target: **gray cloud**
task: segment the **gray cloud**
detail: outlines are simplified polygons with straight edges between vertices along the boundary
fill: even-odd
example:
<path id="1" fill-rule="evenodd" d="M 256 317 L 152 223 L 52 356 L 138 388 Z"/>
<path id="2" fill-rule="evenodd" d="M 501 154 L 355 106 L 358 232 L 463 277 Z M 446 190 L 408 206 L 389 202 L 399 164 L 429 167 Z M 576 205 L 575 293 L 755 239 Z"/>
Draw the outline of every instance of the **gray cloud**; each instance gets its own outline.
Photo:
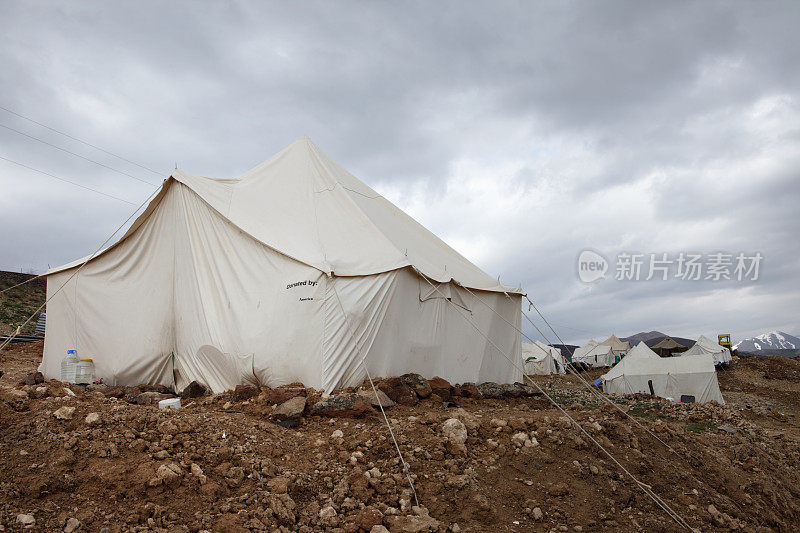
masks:
<path id="1" fill-rule="evenodd" d="M 800 333 L 797 229 L 800 225 L 800 147 L 800 39 L 796 30 L 800 7 L 793 2 L 613 3 L 370 3 L 136 3 L 4 3 L 0 20 L 0 92 L 3 105 L 167 174 L 176 163 L 186 170 L 215 177 L 235 177 L 306 132 L 333 157 L 489 271 L 510 284 L 522 283 L 570 341 L 655 328 L 687 336 L 730 329 L 740 336 L 774 327 Z M 0 161 L 0 268 L 41 270 L 91 252 L 130 213 L 130 206 Z M 612 259 L 621 251 L 660 252 L 698 251 L 763 252 L 762 278 L 752 283 L 617 282 L 610 279 L 587 287 L 576 277 L 576 256 L 588 246 Z M 0 128 L 0 155 L 139 203 L 151 192 L 151 188 Z M 0 122 L 151 181 L 160 178 L 0 111 Z"/>

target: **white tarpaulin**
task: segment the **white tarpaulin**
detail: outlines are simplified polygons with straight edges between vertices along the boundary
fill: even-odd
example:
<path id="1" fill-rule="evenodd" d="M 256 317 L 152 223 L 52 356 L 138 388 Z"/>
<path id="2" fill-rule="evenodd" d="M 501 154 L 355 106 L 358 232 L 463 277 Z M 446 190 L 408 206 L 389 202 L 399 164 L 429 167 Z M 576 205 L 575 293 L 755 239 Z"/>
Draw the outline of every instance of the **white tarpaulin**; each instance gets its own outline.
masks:
<path id="1" fill-rule="evenodd" d="M 332 161 L 305 137 L 238 179 L 214 180 L 176 171 L 119 242 L 97 255 L 49 302 L 43 368 L 46 378 L 59 377 L 61 359 L 69 348 L 95 360 L 96 376 L 111 384 L 163 383 L 180 389 L 194 379 L 220 392 L 245 381 L 275 386 L 296 381 L 327 390 L 360 384 L 366 375 L 360 359 L 364 357 L 373 377 L 416 372 L 428 377 L 438 375 L 453 382 L 517 382 L 522 376 L 500 355 L 498 348 L 519 360 L 520 342 L 503 319 L 520 326 L 521 290 L 501 285 L 381 196 Z M 48 271 L 48 298 L 62 286 L 83 260 Z M 491 339 L 490 343 L 461 317 L 463 312 Z M 463 286 L 473 290 L 502 316 L 477 301 Z"/>
<path id="2" fill-rule="evenodd" d="M 544 344 L 539 341 L 533 343 L 521 342 L 521 348 L 523 364 L 526 374 L 535 375 L 565 374 L 565 364 L 560 349 Z"/>
<path id="3" fill-rule="evenodd" d="M 701 335 L 693 347 L 686 351 L 678 355 L 683 356 L 691 356 L 705 354 L 710 354 L 713 358 L 715 365 L 718 365 L 728 363 L 732 361 L 732 357 L 729 350 L 710 339 Z"/>
<path id="4" fill-rule="evenodd" d="M 598 344 L 587 344 L 586 346 L 576 349 L 573 354 L 572 359 L 572 363 L 582 363 L 594 367 L 608 367 L 614 364 L 615 357 L 611 346 Z"/>
<path id="5" fill-rule="evenodd" d="M 712 357 L 707 354 L 689 358 L 678 357 L 662 358 L 650 350 L 645 344 L 641 343 L 608 372 L 602 376 L 603 392 L 615 394 L 630 394 L 639 393 L 650 394 L 679 401 L 692 401 L 699 403 L 714 401 L 723 404 L 724 400 L 720 392 Z"/>

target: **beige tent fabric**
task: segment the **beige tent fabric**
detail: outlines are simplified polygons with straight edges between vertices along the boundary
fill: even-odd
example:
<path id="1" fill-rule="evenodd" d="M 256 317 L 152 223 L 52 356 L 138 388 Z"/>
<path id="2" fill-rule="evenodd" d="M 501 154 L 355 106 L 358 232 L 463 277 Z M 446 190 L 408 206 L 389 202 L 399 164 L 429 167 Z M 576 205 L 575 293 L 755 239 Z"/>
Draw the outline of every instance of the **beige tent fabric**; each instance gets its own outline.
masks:
<path id="1" fill-rule="evenodd" d="M 670 337 L 667 336 L 658 343 L 652 347 L 652 350 L 661 356 L 670 356 L 672 353 L 685 351 L 689 348 L 679 343 Z"/>
<path id="2" fill-rule="evenodd" d="M 650 394 L 650 386 L 656 396 L 681 401 L 682 396 L 691 396 L 697 404 L 713 401 L 724 405 L 724 400 L 720 391 L 712 357 L 707 354 L 689 358 L 677 357 L 661 358 L 653 353 L 652 357 L 641 350 L 634 354 L 629 354 L 602 377 L 604 392 L 614 394 L 630 394 L 639 393 Z"/>
<path id="3" fill-rule="evenodd" d="M 576 349 L 572 358 L 572 363 L 581 363 L 586 364 L 592 367 L 611 367 L 614 363 L 615 357 L 611 346 L 599 344 L 587 344 L 586 346 Z"/>
<path id="4" fill-rule="evenodd" d="M 369 195 L 370 189 L 332 163 L 305 137 L 238 180 L 213 180 L 176 173 L 121 239 L 89 262 L 49 303 L 43 368 L 46 378 L 58 377 L 62 357 L 68 348 L 95 359 L 96 375 L 109 384 L 160 383 L 180 389 L 194 379 L 219 392 L 246 381 L 274 386 L 296 381 L 327 391 L 360 384 L 365 376 L 362 357 L 374 377 L 416 372 L 428 377 L 439 375 L 452 382 L 517 381 L 522 377 L 501 355 L 497 348 L 519 359 L 520 341 L 503 319 L 520 328 L 521 298 L 519 291 L 499 284 L 385 200 L 373 197 L 363 201 L 377 212 L 368 215 L 351 196 Z M 50 271 L 47 276 L 49 297 L 72 275 L 81 260 Z M 460 284 L 476 291 L 502 318 L 482 304 L 476 305 Z M 487 342 L 459 314 L 467 314 L 491 340 Z M 441 296 L 414 268 L 436 280 Z"/>
<path id="5" fill-rule="evenodd" d="M 526 374 L 534 375 L 565 374 L 565 363 L 560 349 L 544 344 L 539 341 L 532 343 L 522 342 L 521 349 L 523 365 Z"/>
<path id="6" fill-rule="evenodd" d="M 733 360 L 729 350 L 710 339 L 701 335 L 693 347 L 679 355 L 684 356 L 692 356 L 706 354 L 712 355 L 715 365 L 729 363 Z"/>
<path id="7" fill-rule="evenodd" d="M 602 345 L 610 346 L 615 354 L 620 355 L 625 353 L 631 348 L 630 343 L 626 341 L 624 342 L 617 338 L 615 334 L 612 334 L 609 338 L 599 344 Z"/>

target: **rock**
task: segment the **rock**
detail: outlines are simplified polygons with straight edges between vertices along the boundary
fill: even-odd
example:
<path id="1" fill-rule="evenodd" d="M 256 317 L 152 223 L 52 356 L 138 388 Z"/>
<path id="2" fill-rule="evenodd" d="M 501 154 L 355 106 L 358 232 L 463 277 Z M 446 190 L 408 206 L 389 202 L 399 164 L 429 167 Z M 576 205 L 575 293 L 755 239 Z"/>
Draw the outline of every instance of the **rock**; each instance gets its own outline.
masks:
<path id="1" fill-rule="evenodd" d="M 401 376 L 400 377 L 408 386 L 412 388 L 418 397 L 422 399 L 426 398 L 431 395 L 432 391 L 431 387 L 426 379 L 420 375 L 415 373 L 408 373 Z"/>
<path id="2" fill-rule="evenodd" d="M 324 507 L 320 510 L 318 514 L 319 518 L 324 519 L 322 520 L 327 520 L 336 516 L 337 512 L 331 505 Z"/>
<path id="3" fill-rule="evenodd" d="M 201 467 L 195 463 L 190 464 L 190 471 L 193 476 L 197 478 L 201 485 L 204 485 L 207 481 L 207 477 L 204 473 Z"/>
<path id="4" fill-rule="evenodd" d="M 14 411 L 25 411 L 29 409 L 29 395 L 25 390 L 21 390 L 9 388 L 0 388 L 0 401 L 7 403 Z"/>
<path id="5" fill-rule="evenodd" d="M 542 520 L 543 516 L 543 514 L 542 510 L 538 507 L 534 507 L 532 510 L 531 515 L 533 516 L 534 520 L 538 521 Z"/>
<path id="6" fill-rule="evenodd" d="M 465 455 L 467 451 L 465 444 L 467 437 L 467 430 L 463 423 L 458 419 L 452 418 L 445 421 L 442 425 L 442 434 L 446 441 L 446 449 L 453 455 L 458 456 Z"/>
<path id="7" fill-rule="evenodd" d="M 282 403 L 271 413 L 270 418 L 278 421 L 299 420 L 305 411 L 307 399 L 305 396 L 296 396 Z"/>
<path id="8" fill-rule="evenodd" d="M 279 476 L 271 479 L 267 482 L 267 486 L 270 492 L 277 494 L 284 494 L 288 493 L 289 488 L 290 484 L 290 478 L 283 476 Z"/>
<path id="9" fill-rule="evenodd" d="M 504 397 L 504 391 L 502 386 L 496 383 L 492 382 L 485 382 L 477 385 L 477 389 L 483 398 L 495 399 L 499 399 Z"/>
<path id="10" fill-rule="evenodd" d="M 469 398 L 473 398 L 477 399 L 482 398 L 482 396 L 477 386 L 473 383 L 465 383 L 460 385 L 460 393 L 462 397 Z"/>
<path id="11" fill-rule="evenodd" d="M 103 389 L 98 389 L 102 394 L 108 398 L 123 398 L 126 394 L 126 388 L 121 386 L 109 386 L 105 385 Z"/>
<path id="12" fill-rule="evenodd" d="M 253 385 L 237 385 L 231 395 L 232 401 L 237 402 L 241 402 L 257 396 L 260 392 L 257 386 Z"/>
<path id="13" fill-rule="evenodd" d="M 370 531 L 370 533 L 389 533 L 389 531 L 385 526 L 381 525 L 375 525 Z"/>
<path id="14" fill-rule="evenodd" d="M 323 416 L 331 418 L 337 418 L 344 417 L 355 418 L 361 416 L 370 409 L 369 405 L 360 397 L 356 394 L 352 393 L 348 393 L 330 397 L 315 404 L 311 410 L 311 415 Z"/>
<path id="15" fill-rule="evenodd" d="M 67 406 L 62 406 L 53 413 L 54 417 L 60 420 L 71 420 L 73 417 L 75 411 L 75 407 Z"/>
<path id="16" fill-rule="evenodd" d="M 361 510 L 357 516 L 355 522 L 360 528 L 366 531 L 372 531 L 375 526 L 382 525 L 383 519 L 383 513 L 375 507 L 369 506 Z"/>
<path id="17" fill-rule="evenodd" d="M 19 384 L 33 386 L 44 382 L 44 378 L 42 373 L 37 371 L 37 372 L 27 374 Z"/>
<path id="18" fill-rule="evenodd" d="M 283 385 L 273 389 L 268 390 L 266 394 L 266 398 L 269 403 L 276 404 L 281 404 L 293 398 L 301 396 L 307 396 L 307 391 L 305 387 L 292 385 Z"/>
<path id="19" fill-rule="evenodd" d="M 518 432 L 511 437 L 513 444 L 517 447 L 521 447 L 525 445 L 526 441 L 530 441 L 530 440 L 527 434 L 523 432 Z"/>
<path id="20" fill-rule="evenodd" d="M 175 487 L 179 485 L 183 476 L 183 472 L 179 465 L 175 463 L 167 463 L 162 465 L 157 469 L 156 474 L 157 478 L 164 484 L 170 487 Z"/>
<path id="21" fill-rule="evenodd" d="M 397 377 L 393 377 L 382 381 L 378 386 L 392 401 L 401 405 L 412 406 L 418 402 L 418 397 L 414 389 L 410 386 L 401 378 Z"/>
<path id="22" fill-rule="evenodd" d="M 438 521 L 432 518 L 426 514 L 418 516 L 390 516 L 386 517 L 386 522 L 389 526 L 389 530 L 393 533 L 423 533 L 437 531 L 440 525 Z"/>
<path id="23" fill-rule="evenodd" d="M 101 419 L 100 414 L 96 412 L 93 412 L 88 414 L 85 418 L 85 423 L 90 426 L 96 426 L 102 423 Z"/>
<path id="24" fill-rule="evenodd" d="M 64 528 L 64 533 L 71 533 L 77 530 L 81 526 L 81 522 L 73 517 L 68 519 Z"/>
<path id="25" fill-rule="evenodd" d="M 31 515 L 27 514 L 18 514 L 16 518 L 16 523 L 24 527 L 27 526 L 33 526 L 36 522 L 35 518 Z"/>
<path id="26" fill-rule="evenodd" d="M 280 494 L 271 494 L 268 498 L 268 502 L 273 514 L 280 524 L 287 526 L 295 525 L 296 519 L 295 511 L 296 509 L 296 504 L 292 498 L 286 493 Z"/>
<path id="27" fill-rule="evenodd" d="M 569 492 L 569 486 L 565 483 L 561 482 L 553 485 L 547 491 L 550 496 L 558 497 L 562 496 L 566 496 Z"/>
<path id="28" fill-rule="evenodd" d="M 125 400 L 129 403 L 141 405 L 152 405 L 157 403 L 162 400 L 174 397 L 172 394 L 170 394 L 153 391 L 138 392 L 132 391 L 125 396 Z"/>
<path id="29" fill-rule="evenodd" d="M 448 401 L 451 399 L 451 386 L 449 382 L 442 378 L 437 376 L 432 379 L 428 381 L 429 386 L 432 391 L 432 393 L 437 395 L 443 399 L 441 400 Z"/>
<path id="30" fill-rule="evenodd" d="M 139 394 L 147 392 L 156 392 L 162 394 L 167 394 L 172 395 L 172 390 L 165 385 L 161 384 L 138 384 L 129 391 L 133 393 Z"/>
<path id="31" fill-rule="evenodd" d="M 376 388 L 376 391 L 370 389 L 358 392 L 358 394 L 362 399 L 373 407 L 377 409 L 382 406 L 385 409 L 393 407 L 395 403 L 381 390 Z M 377 398 L 375 393 L 377 391 Z"/>
<path id="32" fill-rule="evenodd" d="M 460 420 L 465 426 L 470 433 L 475 432 L 480 428 L 480 422 L 478 418 L 473 414 L 469 412 L 462 408 L 458 408 L 451 412 L 451 417 Z"/>
<path id="33" fill-rule="evenodd" d="M 332 431 L 331 438 L 334 439 L 339 439 L 343 438 L 343 432 L 339 429 Z"/>
<path id="34" fill-rule="evenodd" d="M 193 398 L 198 398 L 206 395 L 210 393 L 210 391 L 207 387 L 200 383 L 196 381 L 192 381 L 180 392 L 180 397 L 184 399 Z"/>

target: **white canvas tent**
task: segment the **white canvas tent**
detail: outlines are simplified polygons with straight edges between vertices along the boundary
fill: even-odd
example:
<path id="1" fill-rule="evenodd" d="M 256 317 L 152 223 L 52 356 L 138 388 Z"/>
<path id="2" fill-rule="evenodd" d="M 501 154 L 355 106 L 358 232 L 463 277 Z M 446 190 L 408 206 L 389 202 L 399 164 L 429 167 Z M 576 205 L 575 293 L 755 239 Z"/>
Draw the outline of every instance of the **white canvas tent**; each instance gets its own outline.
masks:
<path id="1" fill-rule="evenodd" d="M 305 137 L 236 179 L 211 179 L 176 170 L 122 238 L 87 263 L 57 294 L 84 259 L 47 272 L 48 316 L 42 369 L 47 378 L 58 377 L 65 350 L 75 348 L 81 357 L 93 357 L 97 375 L 109 384 L 159 383 L 181 389 L 194 379 L 220 392 L 245 381 L 275 386 L 296 381 L 326 391 L 360 384 L 365 377 L 362 357 L 374 377 L 416 372 L 428 377 L 438 375 L 453 382 L 517 382 L 522 376 L 501 355 L 498 349 L 520 359 L 520 340 L 503 320 L 520 327 L 521 290 L 501 285 L 379 194 L 340 167 Z M 459 314 L 464 312 L 490 338 L 489 342 Z M 500 315 L 476 300 L 464 287 L 471 289 Z"/>
<path id="2" fill-rule="evenodd" d="M 710 339 L 701 335 L 695 344 L 688 350 L 678 355 L 683 356 L 692 356 L 704 354 L 712 355 L 715 365 L 719 365 L 729 363 L 733 360 L 729 350 Z"/>
<path id="3" fill-rule="evenodd" d="M 545 344 L 536 340 L 533 344 L 522 341 L 521 346 L 522 358 L 523 364 L 526 374 L 535 375 L 563 374 L 566 372 L 565 367 L 565 363 L 560 349 Z"/>
<path id="4" fill-rule="evenodd" d="M 711 355 L 705 354 L 689 358 L 680 357 L 662 358 L 649 349 L 644 343 L 640 343 L 624 358 L 608 372 L 602 376 L 603 390 L 607 393 L 618 394 L 651 393 L 664 398 L 670 398 L 676 401 L 692 401 L 699 403 L 714 401 L 723 404 L 724 400 L 719 389 L 716 373 Z"/>
<path id="5" fill-rule="evenodd" d="M 572 363 L 582 363 L 594 367 L 611 367 L 614 363 L 615 357 L 611 346 L 599 344 L 589 345 L 576 349 L 573 354 Z"/>
<path id="6" fill-rule="evenodd" d="M 611 347 L 614 354 L 618 355 L 622 355 L 626 353 L 632 347 L 628 341 L 622 341 L 613 333 L 609 338 L 601 342 L 600 345 L 606 345 Z"/>

